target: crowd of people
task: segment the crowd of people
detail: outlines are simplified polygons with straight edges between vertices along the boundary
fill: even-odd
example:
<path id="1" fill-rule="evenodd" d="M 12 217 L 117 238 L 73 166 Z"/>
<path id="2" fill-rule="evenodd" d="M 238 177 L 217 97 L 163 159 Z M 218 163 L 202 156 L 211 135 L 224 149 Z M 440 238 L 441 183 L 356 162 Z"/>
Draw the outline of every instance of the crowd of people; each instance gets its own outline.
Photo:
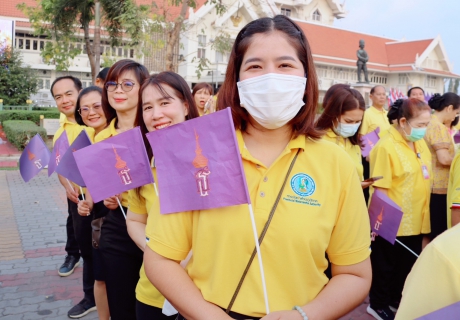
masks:
<path id="1" fill-rule="evenodd" d="M 408 99 L 397 101 L 386 111 L 386 88 L 377 85 L 370 92 L 371 105 L 367 110 L 362 95 L 349 85 L 333 84 L 324 97 L 322 114 L 316 120 L 319 88 L 309 43 L 303 31 L 289 18 L 281 15 L 252 21 L 239 32 L 231 52 L 225 80 L 217 95 L 208 83 L 196 84 L 192 91 L 180 75 L 169 71 L 151 75 L 142 64 L 128 59 L 118 61 L 98 75 L 100 85 L 82 89 L 81 81 L 71 76 L 57 78 L 51 87 L 51 93 L 65 118 L 54 139 L 66 132 L 70 144 L 85 129 L 94 144 L 139 126 L 143 135 L 230 107 L 257 228 L 262 235 L 259 241 L 263 258 L 270 313 L 266 313 L 260 271 L 250 257 L 254 250 L 254 240 L 245 205 L 161 215 L 158 196 L 152 183 L 94 203 L 89 192 L 59 177 L 68 197 L 66 260 L 59 270 L 61 276 L 70 276 L 82 257 L 84 298 L 67 313 L 70 318 L 79 318 L 97 309 L 100 319 L 253 319 L 276 320 L 338 319 L 358 306 L 369 294 L 371 303 L 366 311 L 377 319 L 403 319 L 413 319 L 460 300 L 459 254 L 454 244 L 460 239 L 460 228 L 452 227 L 460 221 L 460 158 L 455 156 L 453 137 L 460 112 L 460 97 L 452 92 L 436 96 L 425 102 L 422 88 L 415 87 L 408 91 Z M 377 237 L 371 242 L 368 204 L 375 189 L 385 194 L 401 208 L 403 215 L 397 238 L 404 246 Z M 380 139 L 367 157 L 361 157 L 362 136 L 378 129 Z M 153 174 L 156 179 L 154 155 L 149 143 L 144 139 Z M 93 241 L 92 230 L 100 228 L 99 241 Z M 435 279 L 442 272 L 442 288 Z M 430 283 L 421 287 L 421 279 Z"/>

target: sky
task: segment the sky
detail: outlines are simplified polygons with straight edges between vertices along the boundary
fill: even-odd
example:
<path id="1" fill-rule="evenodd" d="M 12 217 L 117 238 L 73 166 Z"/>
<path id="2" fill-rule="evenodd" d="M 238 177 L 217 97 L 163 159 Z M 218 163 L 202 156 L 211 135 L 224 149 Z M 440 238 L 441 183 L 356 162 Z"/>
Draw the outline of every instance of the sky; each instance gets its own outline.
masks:
<path id="1" fill-rule="evenodd" d="M 349 12 L 346 17 L 339 20 L 335 20 L 334 26 L 340 28 L 398 40 L 416 40 L 431 39 L 440 35 L 446 51 L 449 61 L 453 67 L 453 72 L 460 75 L 460 0 L 349 0 L 345 0 L 345 10 Z"/>

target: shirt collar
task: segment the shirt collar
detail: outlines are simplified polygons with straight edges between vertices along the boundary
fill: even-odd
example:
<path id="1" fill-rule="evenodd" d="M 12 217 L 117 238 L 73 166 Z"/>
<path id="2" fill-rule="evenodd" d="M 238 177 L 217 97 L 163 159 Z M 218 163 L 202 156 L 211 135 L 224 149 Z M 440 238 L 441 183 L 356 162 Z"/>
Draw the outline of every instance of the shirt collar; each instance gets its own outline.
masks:
<path id="1" fill-rule="evenodd" d="M 326 131 L 326 135 L 331 138 L 337 138 L 337 134 L 330 128 Z"/>

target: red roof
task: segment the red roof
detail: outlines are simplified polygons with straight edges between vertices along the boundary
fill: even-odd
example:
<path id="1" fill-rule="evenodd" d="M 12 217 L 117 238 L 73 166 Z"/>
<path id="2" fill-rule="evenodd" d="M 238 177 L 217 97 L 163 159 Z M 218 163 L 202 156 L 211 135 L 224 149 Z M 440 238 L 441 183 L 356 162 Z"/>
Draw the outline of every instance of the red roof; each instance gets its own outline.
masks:
<path id="1" fill-rule="evenodd" d="M 428 46 L 432 43 L 433 39 L 426 39 L 428 40 L 411 41 L 387 43 L 386 47 L 388 60 L 388 64 L 393 65 L 415 63 L 417 53 L 420 56 L 426 50 Z"/>

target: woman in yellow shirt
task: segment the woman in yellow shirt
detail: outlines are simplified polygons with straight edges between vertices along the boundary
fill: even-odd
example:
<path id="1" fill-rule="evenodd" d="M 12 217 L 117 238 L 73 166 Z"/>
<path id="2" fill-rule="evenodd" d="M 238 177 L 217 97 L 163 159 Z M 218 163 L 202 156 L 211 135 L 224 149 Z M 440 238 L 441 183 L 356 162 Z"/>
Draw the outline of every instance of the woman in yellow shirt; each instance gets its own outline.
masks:
<path id="1" fill-rule="evenodd" d="M 371 175 L 384 177 L 374 183 L 373 187 L 383 192 L 401 208 L 403 215 L 397 235 L 397 239 L 418 254 L 421 252 L 423 235 L 430 233 L 429 211 L 431 176 L 431 155 L 423 139 L 426 129 L 430 122 L 431 108 L 424 102 L 414 98 L 405 100 L 397 100 L 393 105 L 388 114 L 389 122 L 396 121 L 385 136 L 378 142 L 371 152 L 370 157 Z M 416 259 L 414 255 L 397 243 L 393 245 L 380 237 L 376 237 L 372 244 L 371 260 L 373 273 L 370 294 L 370 304 L 367 311 L 377 319 L 395 319 L 391 309 L 397 309 L 400 301 L 404 282 Z"/>
<path id="2" fill-rule="evenodd" d="M 430 219 L 431 227 L 430 240 L 432 240 L 447 229 L 447 191 L 450 167 L 455 155 L 455 146 L 451 135 L 449 131 L 451 123 L 457 118 L 460 111 L 460 98 L 456 93 L 448 92 L 443 95 L 436 94 L 429 100 L 428 104 L 434 111 L 431 117 L 431 121 L 424 138 L 428 146 L 432 156 L 433 182 L 431 190 L 430 211 Z"/>
<path id="3" fill-rule="evenodd" d="M 361 303 L 367 294 L 371 278 L 369 257 L 370 225 L 356 169 L 346 152 L 334 144 L 320 139 L 321 134 L 314 126 L 318 94 L 317 78 L 308 42 L 302 30 L 286 16 L 279 15 L 272 18 L 262 18 L 251 22 L 240 31 L 233 46 L 225 81 L 219 93 L 219 108 L 231 106 L 237 139 L 258 231 L 262 231 L 274 206 L 274 199 L 281 194 L 261 247 L 271 314 L 266 314 L 258 262 L 253 262 L 231 308 L 227 308 L 255 247 L 247 205 L 163 215 L 153 214 L 154 223 L 147 227 L 146 234 L 149 239 L 144 254 L 145 270 L 148 277 L 180 313 L 179 319 L 302 319 L 337 319 Z M 176 262 L 184 259 L 191 249 L 194 253 L 185 270 Z M 332 265 L 332 280 L 328 279 L 323 271 L 327 268 L 326 251 Z M 286 180 L 285 189 L 280 188 Z M 292 163 L 291 173 L 287 174 Z"/>
<path id="4" fill-rule="evenodd" d="M 360 144 L 361 144 L 359 130 L 364 115 L 365 107 L 365 103 L 363 97 L 357 90 L 353 89 L 348 85 L 342 84 L 337 84 L 329 88 L 325 95 L 323 102 L 323 106 L 324 110 L 316 124 L 317 129 L 327 131 L 323 139 L 333 142 L 344 149 L 350 156 L 356 167 L 361 183 L 363 189 L 369 187 L 373 181 L 363 181 L 363 168 Z"/>
<path id="5" fill-rule="evenodd" d="M 136 125 L 140 126 L 143 134 L 168 127 L 199 116 L 198 112 L 188 86 L 184 79 L 178 74 L 171 72 L 164 72 L 151 76 L 143 83 L 140 91 L 141 98 L 137 112 Z M 128 233 L 140 249 L 144 251 L 146 243 L 145 229 L 147 225 L 151 224 L 152 218 L 150 214 L 159 214 L 159 201 L 152 184 L 129 191 L 129 208 L 127 216 L 127 223 Z M 146 275 L 143 266 L 140 272 L 140 278 L 136 288 L 136 312 L 137 320 L 166 319 L 175 319 L 175 315 L 168 317 L 162 313 L 164 298 L 150 282 Z M 156 169 L 154 165 L 151 145 L 146 141 L 145 146 L 152 165 L 152 173 L 156 176 Z"/>

